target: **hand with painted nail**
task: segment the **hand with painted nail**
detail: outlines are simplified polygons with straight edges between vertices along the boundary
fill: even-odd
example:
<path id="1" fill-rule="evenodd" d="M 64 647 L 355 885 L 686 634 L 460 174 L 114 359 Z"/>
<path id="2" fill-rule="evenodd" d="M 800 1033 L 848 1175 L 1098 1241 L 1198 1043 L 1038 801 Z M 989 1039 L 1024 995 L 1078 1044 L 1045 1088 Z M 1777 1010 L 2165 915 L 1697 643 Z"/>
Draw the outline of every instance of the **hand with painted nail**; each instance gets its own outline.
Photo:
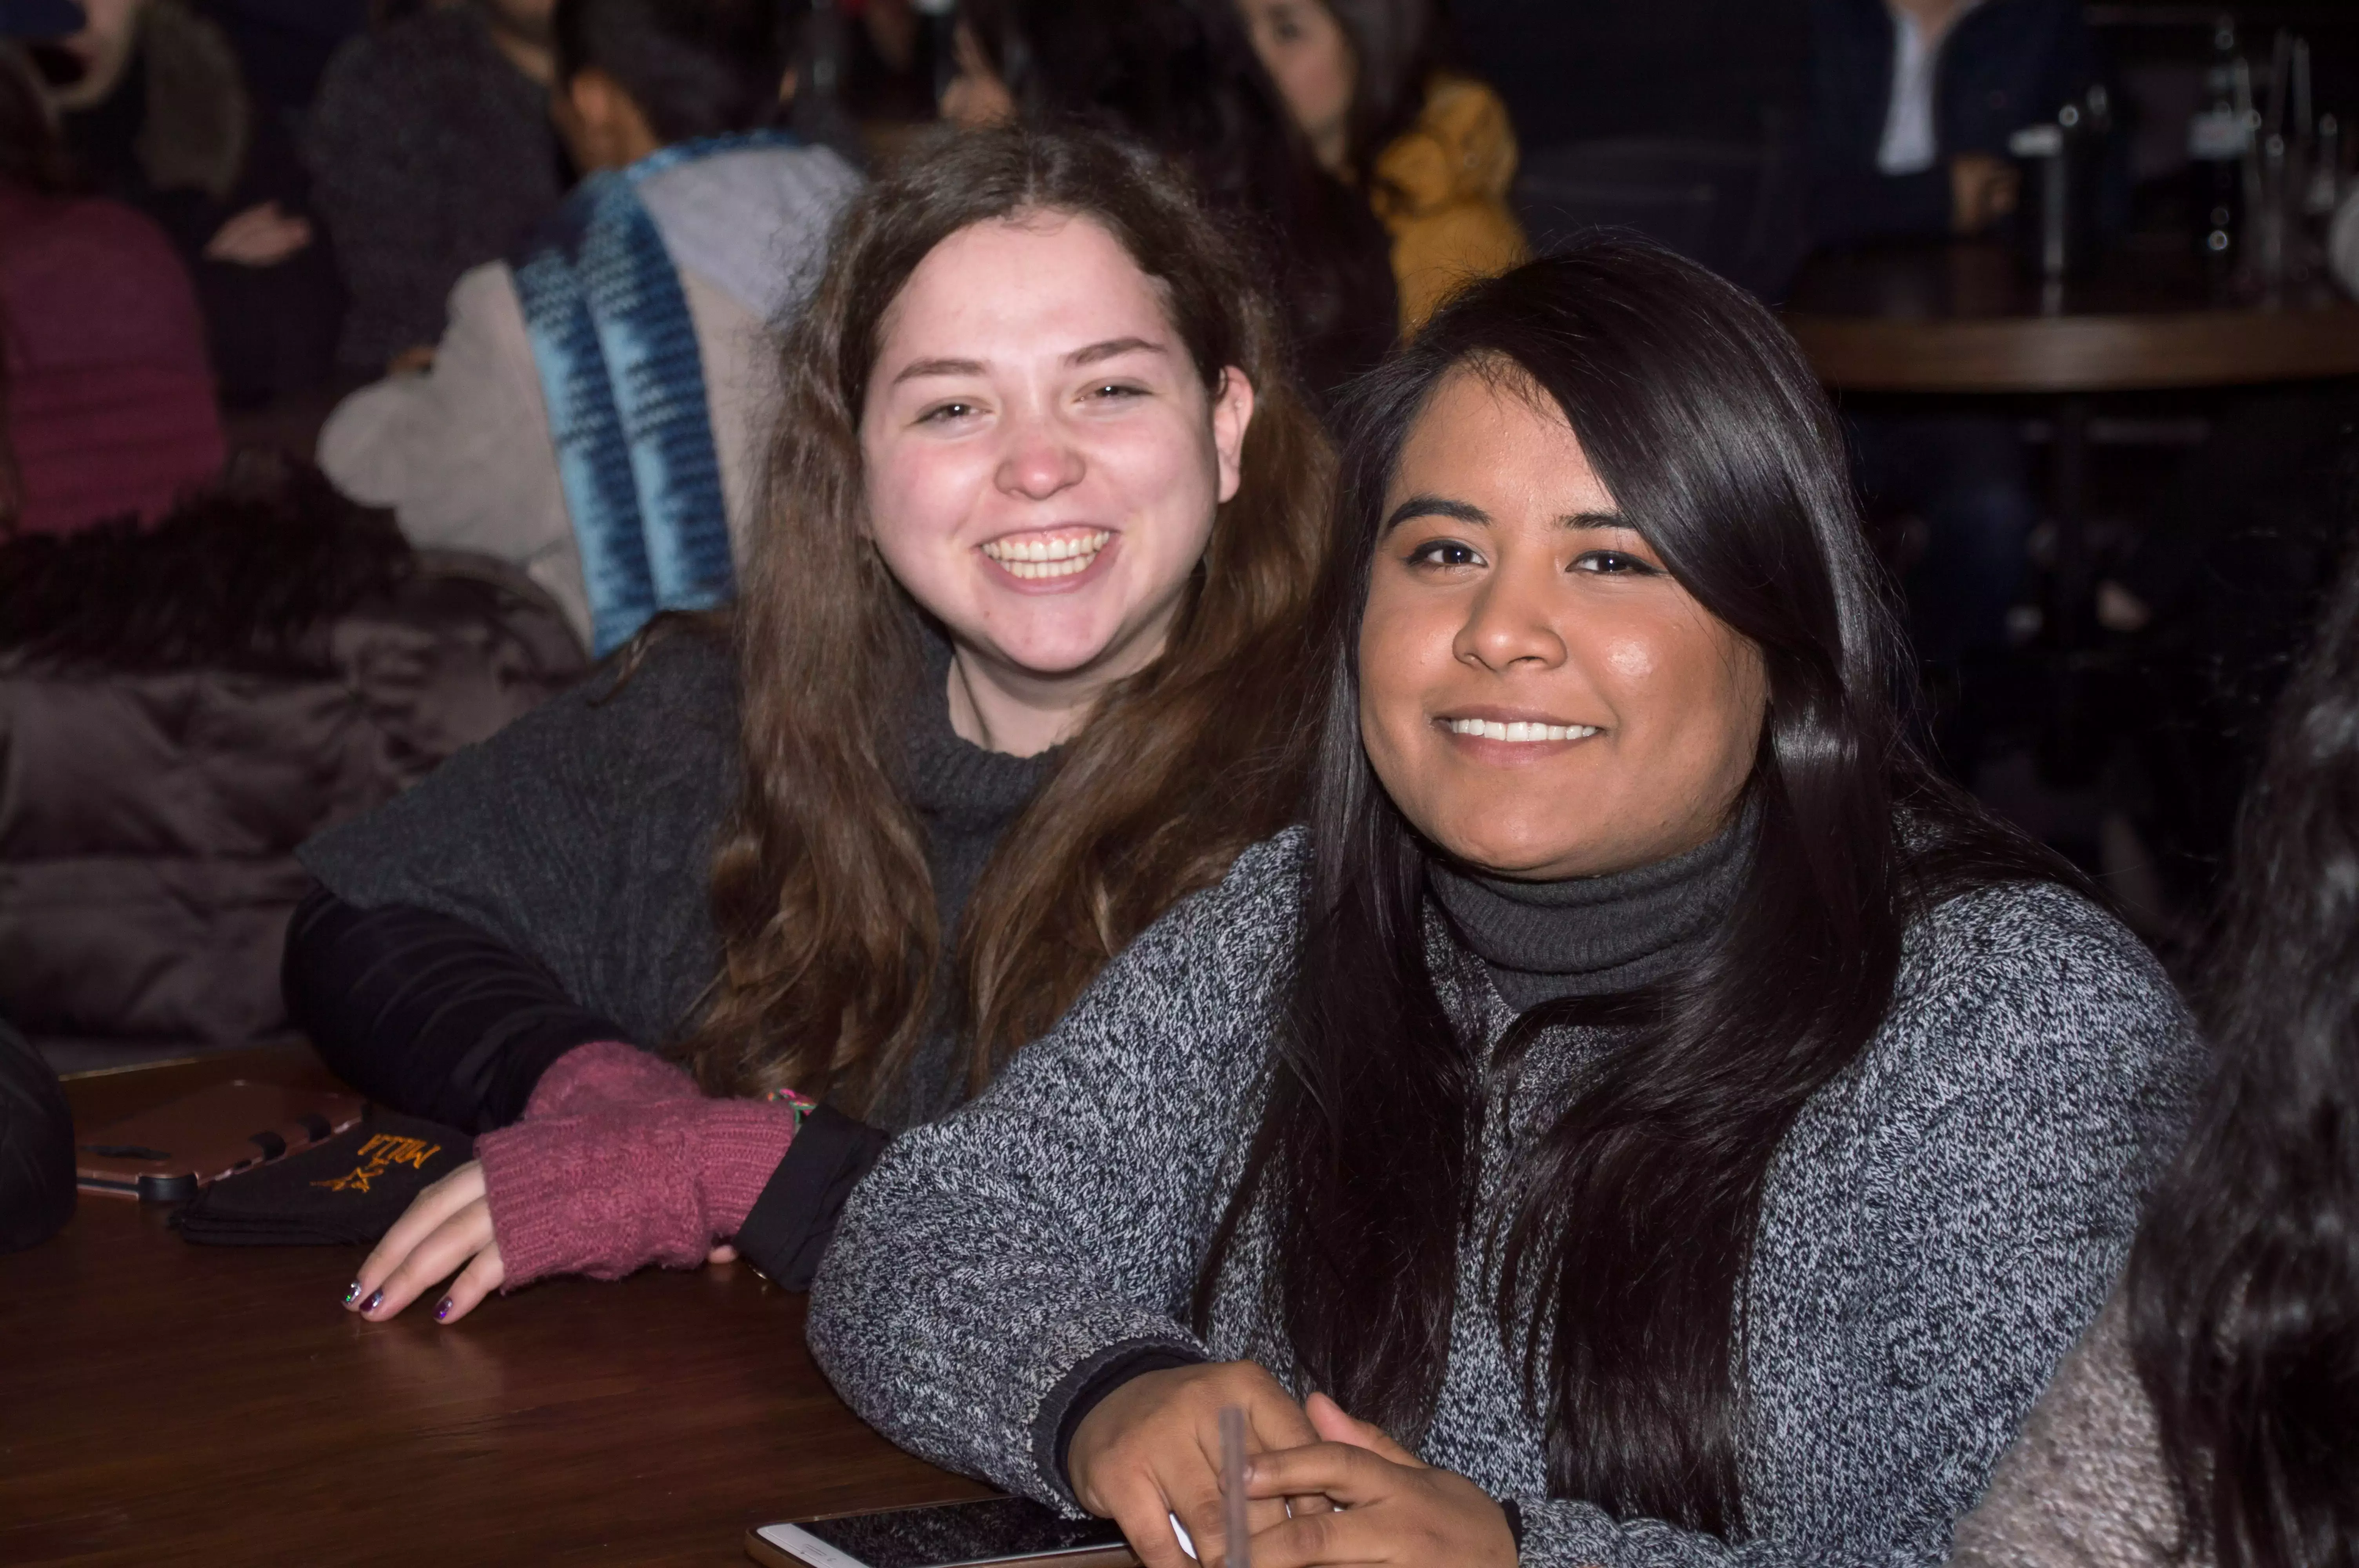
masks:
<path id="1" fill-rule="evenodd" d="M 472 1160 L 425 1189 L 379 1242 L 364 1262 L 345 1300 L 346 1307 L 375 1321 L 388 1320 L 432 1286 L 457 1273 L 458 1277 L 435 1308 L 437 1321 L 455 1322 L 500 1285 L 506 1275 L 494 1229 L 481 1162 Z"/>
<path id="2" fill-rule="evenodd" d="M 782 1157 L 798 1122 L 791 1106 L 708 1100 L 692 1094 L 679 1101 L 607 1108 L 596 1116 L 538 1118 L 478 1138 L 476 1158 L 421 1192 L 366 1260 L 344 1305 L 375 1321 L 389 1320 L 431 1287 L 457 1274 L 433 1310 L 438 1322 L 455 1323 L 493 1292 L 560 1272 L 613 1279 L 652 1262 L 679 1267 L 731 1261 L 737 1254 L 726 1241 Z M 713 1163 L 734 1184 L 728 1218 L 715 1222 L 702 1190 L 677 1179 L 647 1155 L 676 1152 L 701 1121 L 753 1125 L 756 1138 L 727 1140 Z M 603 1173 L 609 1179 L 591 1211 L 571 1203 Z"/>
<path id="3" fill-rule="evenodd" d="M 1220 1412 L 1230 1406 L 1245 1411 L 1247 1458 L 1314 1442 L 1319 1438 L 1301 1409 L 1268 1372 L 1253 1362 L 1234 1362 L 1146 1372 L 1114 1388 L 1081 1421 L 1068 1451 L 1068 1473 L 1076 1498 L 1089 1511 L 1116 1520 L 1146 1568 L 1192 1568 L 1171 1528 L 1174 1518 L 1186 1531 L 1206 1568 L 1226 1562 L 1221 1484 Z M 1256 1530 L 1285 1519 L 1286 1499 L 1265 1493 L 1247 1516 Z"/>
<path id="4" fill-rule="evenodd" d="M 1337 1505 L 1332 1510 L 1293 1510 L 1293 1515 L 1256 1529 L 1250 1544 L 1254 1568 L 1309 1568 L 1334 1564 L 1460 1564 L 1467 1568 L 1515 1568 L 1518 1551 L 1504 1509 L 1471 1481 L 1452 1472 L 1425 1465 L 1373 1424 L 1356 1421 L 1323 1394 L 1312 1393 L 1304 1411 L 1322 1442 L 1255 1456 L 1248 1465 L 1246 1492 L 1252 1499 L 1274 1499 L 1321 1492 Z"/>

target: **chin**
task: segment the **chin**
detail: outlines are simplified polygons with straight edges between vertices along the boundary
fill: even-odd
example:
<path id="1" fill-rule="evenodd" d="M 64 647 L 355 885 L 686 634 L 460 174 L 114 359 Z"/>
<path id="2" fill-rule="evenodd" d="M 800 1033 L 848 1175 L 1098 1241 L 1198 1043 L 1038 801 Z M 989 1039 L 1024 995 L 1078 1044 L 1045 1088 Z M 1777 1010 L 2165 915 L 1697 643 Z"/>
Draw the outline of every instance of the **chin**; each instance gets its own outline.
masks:
<path id="1" fill-rule="evenodd" d="M 1552 869 L 1581 857 L 1585 841 L 1581 836 L 1565 832 L 1560 825 L 1551 825 L 1552 831 L 1520 831 L 1516 824 L 1502 824 L 1495 816 L 1485 816 L 1431 836 L 1454 857 L 1472 867 L 1498 876 L 1536 880 L 1558 880 L 1570 873 Z"/>
<path id="2" fill-rule="evenodd" d="M 1118 624 L 1046 629 L 1043 634 L 995 638 L 995 646 L 1000 657 L 1027 672 L 1042 676 L 1063 676 L 1084 670 L 1105 656 L 1119 640 L 1121 629 Z"/>

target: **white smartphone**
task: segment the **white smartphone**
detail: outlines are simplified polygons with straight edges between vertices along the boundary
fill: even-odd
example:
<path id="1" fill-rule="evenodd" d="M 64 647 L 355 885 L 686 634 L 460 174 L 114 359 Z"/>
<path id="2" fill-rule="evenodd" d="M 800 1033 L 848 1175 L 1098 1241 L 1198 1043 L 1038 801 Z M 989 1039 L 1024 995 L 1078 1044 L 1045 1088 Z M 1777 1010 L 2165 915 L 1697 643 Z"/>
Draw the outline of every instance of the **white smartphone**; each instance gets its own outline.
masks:
<path id="1" fill-rule="evenodd" d="M 1011 1498 L 957 1504 L 911 1508 L 761 1526 L 748 1532 L 745 1547 L 755 1560 L 781 1568 L 981 1568 L 984 1565 L 1043 1564 L 1050 1568 L 1136 1568 L 1137 1562 L 1113 1520 L 1069 1519 L 1029 1499 Z"/>

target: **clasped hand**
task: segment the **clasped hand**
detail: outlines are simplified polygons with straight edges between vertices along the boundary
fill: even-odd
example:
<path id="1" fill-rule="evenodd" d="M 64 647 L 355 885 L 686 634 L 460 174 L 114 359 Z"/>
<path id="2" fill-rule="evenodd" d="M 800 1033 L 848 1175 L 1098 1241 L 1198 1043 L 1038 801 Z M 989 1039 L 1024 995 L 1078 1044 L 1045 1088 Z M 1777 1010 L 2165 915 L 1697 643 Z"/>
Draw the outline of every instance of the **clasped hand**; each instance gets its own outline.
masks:
<path id="1" fill-rule="evenodd" d="M 1068 1455 L 1069 1478 L 1082 1507 L 1119 1523 L 1146 1568 L 1191 1568 L 1169 1523 L 1176 1516 L 1199 1551 L 1203 1568 L 1224 1568 L 1229 1559 L 1220 1490 L 1220 1412 L 1232 1405 L 1244 1411 L 1246 1431 L 1248 1519 L 1253 1568 L 1342 1568 L 1352 1563 L 1512 1568 L 1517 1553 L 1503 1509 L 1466 1477 L 1423 1464 L 1371 1424 L 1355 1420 L 1321 1393 L 1299 1406 L 1265 1369 L 1249 1361 L 1147 1372 L 1122 1385 L 1093 1409 L 1075 1432 Z"/>

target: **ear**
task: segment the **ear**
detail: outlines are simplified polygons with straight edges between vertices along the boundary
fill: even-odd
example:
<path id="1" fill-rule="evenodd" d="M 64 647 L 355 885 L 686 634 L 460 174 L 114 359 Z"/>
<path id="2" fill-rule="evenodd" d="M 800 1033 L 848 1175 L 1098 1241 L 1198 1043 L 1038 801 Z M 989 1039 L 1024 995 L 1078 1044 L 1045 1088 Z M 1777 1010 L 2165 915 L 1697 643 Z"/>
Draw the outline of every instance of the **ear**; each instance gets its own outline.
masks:
<path id="1" fill-rule="evenodd" d="M 777 102 L 783 105 L 791 104 L 796 97 L 799 83 L 799 66 L 790 65 L 783 73 L 779 81 L 777 92 Z"/>
<path id="2" fill-rule="evenodd" d="M 1224 503 L 1234 498 L 1240 486 L 1242 475 L 1242 448 L 1254 413 L 1256 395 L 1252 384 L 1239 367 L 1223 367 L 1221 384 L 1212 402 L 1211 415 L 1219 473 L 1218 500 Z"/>

